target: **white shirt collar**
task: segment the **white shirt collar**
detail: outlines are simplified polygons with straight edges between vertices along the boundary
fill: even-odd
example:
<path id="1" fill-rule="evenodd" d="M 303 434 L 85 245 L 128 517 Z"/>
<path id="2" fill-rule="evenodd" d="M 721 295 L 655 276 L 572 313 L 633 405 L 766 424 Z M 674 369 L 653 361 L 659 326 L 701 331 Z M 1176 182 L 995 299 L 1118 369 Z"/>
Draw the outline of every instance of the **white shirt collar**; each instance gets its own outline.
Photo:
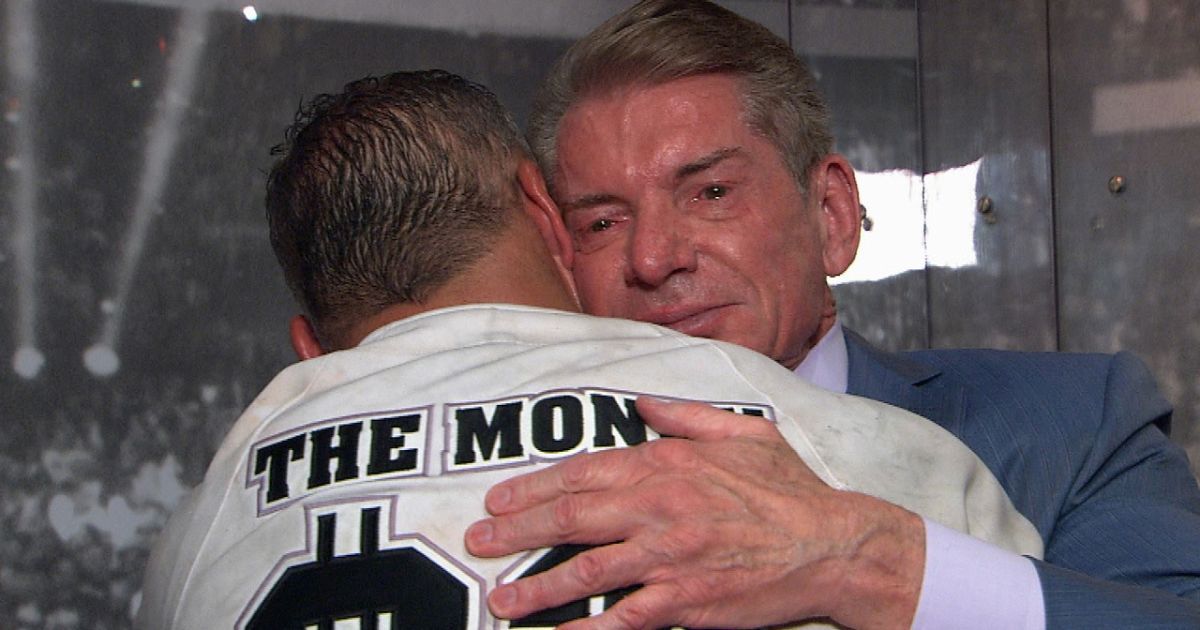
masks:
<path id="1" fill-rule="evenodd" d="M 834 325 L 818 342 L 795 369 L 794 373 L 803 379 L 821 388 L 838 393 L 846 393 L 848 385 L 848 354 L 843 330 L 839 321 L 835 321 Z"/>

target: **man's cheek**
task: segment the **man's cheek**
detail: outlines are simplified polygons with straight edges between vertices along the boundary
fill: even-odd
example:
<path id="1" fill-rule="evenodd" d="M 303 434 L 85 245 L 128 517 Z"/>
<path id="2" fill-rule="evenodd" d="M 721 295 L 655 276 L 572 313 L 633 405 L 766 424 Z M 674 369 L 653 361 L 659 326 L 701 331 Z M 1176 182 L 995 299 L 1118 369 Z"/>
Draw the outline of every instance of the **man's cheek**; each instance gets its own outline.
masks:
<path id="1" fill-rule="evenodd" d="M 765 329 L 767 323 L 748 316 L 743 315 L 728 318 L 723 321 L 717 339 L 737 344 L 762 354 L 771 356 L 773 349 L 769 340 L 769 331 Z"/>
<path id="2" fill-rule="evenodd" d="M 576 274 L 576 282 L 582 308 L 586 313 L 601 316 L 618 316 L 613 307 L 616 302 L 616 296 L 617 287 L 607 287 L 602 283 L 593 282 L 590 278 L 583 278 Z"/>
<path id="3" fill-rule="evenodd" d="M 618 266 L 597 264 L 596 261 L 581 261 L 577 258 L 573 273 L 582 306 L 586 313 L 604 316 L 620 316 L 624 310 L 620 307 L 625 301 L 625 288 L 622 273 Z"/>

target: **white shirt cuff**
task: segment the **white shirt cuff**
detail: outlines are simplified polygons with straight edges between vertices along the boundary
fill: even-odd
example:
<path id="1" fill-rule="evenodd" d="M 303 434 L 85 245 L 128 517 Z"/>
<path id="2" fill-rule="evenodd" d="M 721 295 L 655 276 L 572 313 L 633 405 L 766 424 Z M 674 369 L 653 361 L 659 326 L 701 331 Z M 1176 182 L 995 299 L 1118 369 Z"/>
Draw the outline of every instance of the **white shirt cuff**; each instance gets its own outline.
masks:
<path id="1" fill-rule="evenodd" d="M 1046 630 L 1042 587 L 1032 560 L 925 519 L 926 555 L 922 588 L 912 626 L 913 630 L 933 630 L 954 628 Z"/>

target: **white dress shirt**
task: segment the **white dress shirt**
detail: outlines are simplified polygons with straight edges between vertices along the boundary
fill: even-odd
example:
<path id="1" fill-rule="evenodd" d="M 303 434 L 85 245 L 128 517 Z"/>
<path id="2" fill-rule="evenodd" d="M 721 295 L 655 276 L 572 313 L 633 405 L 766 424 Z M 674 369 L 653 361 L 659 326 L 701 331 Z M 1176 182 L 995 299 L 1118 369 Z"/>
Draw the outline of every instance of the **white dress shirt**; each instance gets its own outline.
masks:
<path id="1" fill-rule="evenodd" d="M 927 630 L 960 628 L 1008 630 L 1012 629 L 1045 630 L 1045 616 L 1042 588 L 1033 561 L 924 518 L 925 523 L 926 551 L 922 588 L 912 628 L 916 630 Z M 801 378 L 821 388 L 839 393 L 847 393 L 849 371 L 847 347 L 840 322 L 836 322 L 830 331 L 823 336 L 794 371 Z"/>

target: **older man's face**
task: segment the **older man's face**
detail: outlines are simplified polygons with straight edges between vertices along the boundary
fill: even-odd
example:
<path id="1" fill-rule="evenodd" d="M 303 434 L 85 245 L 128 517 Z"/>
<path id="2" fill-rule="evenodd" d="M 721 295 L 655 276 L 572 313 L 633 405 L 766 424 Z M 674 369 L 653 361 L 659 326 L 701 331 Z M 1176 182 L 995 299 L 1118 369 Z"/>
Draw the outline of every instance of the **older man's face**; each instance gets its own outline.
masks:
<path id="1" fill-rule="evenodd" d="M 584 309 L 591 314 L 640 320 L 668 326 L 683 333 L 735 342 L 794 368 L 813 344 L 825 303 L 827 265 L 823 258 L 826 230 L 819 194 L 806 200 L 773 144 L 756 134 L 743 122 L 738 80 L 728 75 L 702 75 L 585 99 L 567 112 L 559 129 L 556 189 L 576 250 L 574 272 Z"/>

